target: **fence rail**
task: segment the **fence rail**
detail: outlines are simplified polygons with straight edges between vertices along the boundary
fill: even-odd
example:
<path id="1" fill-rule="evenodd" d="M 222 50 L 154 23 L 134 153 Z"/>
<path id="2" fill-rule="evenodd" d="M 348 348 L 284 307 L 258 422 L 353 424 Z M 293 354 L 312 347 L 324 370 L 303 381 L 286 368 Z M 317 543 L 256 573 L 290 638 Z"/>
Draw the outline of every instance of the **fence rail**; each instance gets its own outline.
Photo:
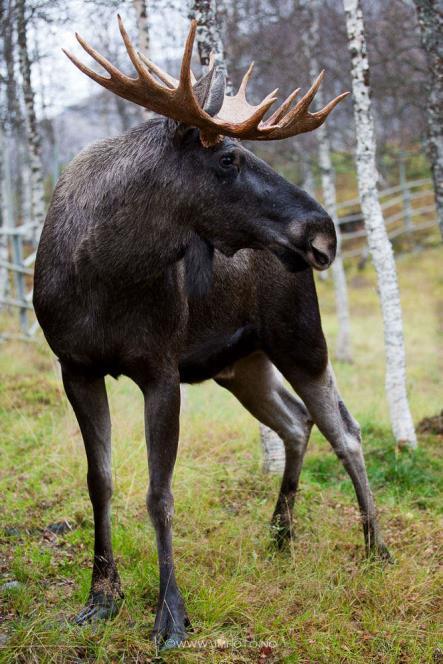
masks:
<path id="1" fill-rule="evenodd" d="M 0 306 L 18 309 L 20 329 L 20 334 L 6 332 L 0 333 L 0 340 L 12 339 L 33 340 L 39 327 L 32 308 L 32 279 L 36 253 L 32 240 L 35 235 L 35 228 L 29 223 L 16 227 L 7 226 L 0 227 L 0 244 L 3 252 L 0 261 L 0 283 L 5 285 L 0 295 Z M 416 232 L 429 230 L 438 223 L 431 179 L 417 179 L 412 181 L 405 181 L 400 184 L 380 191 L 379 196 L 389 238 L 393 240 L 405 235 L 411 239 Z M 338 223 L 341 230 L 342 250 L 344 258 L 368 257 L 368 252 L 364 222 L 359 199 L 355 198 L 338 203 Z"/>
<path id="2" fill-rule="evenodd" d="M 433 188 L 431 179 L 425 178 L 410 181 L 406 181 L 398 185 L 379 191 L 379 197 L 389 239 L 394 240 L 403 236 L 412 238 L 415 233 L 426 230 L 437 224 L 437 218 Z M 337 207 L 338 217 L 338 224 L 341 231 L 342 251 L 344 258 L 366 257 L 368 252 L 366 241 L 367 233 L 365 227 L 359 199 L 355 198 L 338 203 Z"/>

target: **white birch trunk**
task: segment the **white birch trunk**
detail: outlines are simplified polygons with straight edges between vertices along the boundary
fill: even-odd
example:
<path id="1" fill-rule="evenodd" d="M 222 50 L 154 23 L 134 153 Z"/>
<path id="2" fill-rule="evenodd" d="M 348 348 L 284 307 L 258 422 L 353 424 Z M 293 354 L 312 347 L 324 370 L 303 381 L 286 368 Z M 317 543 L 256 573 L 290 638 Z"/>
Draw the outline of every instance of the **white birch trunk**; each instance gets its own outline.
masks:
<path id="1" fill-rule="evenodd" d="M 147 0 L 133 0 L 133 5 L 135 10 L 136 16 L 138 39 L 138 43 L 139 49 L 146 57 L 150 58 L 150 41 L 149 18 L 148 4 Z M 145 121 L 153 117 L 153 113 L 146 109 L 141 108 L 141 112 L 142 116 Z"/>
<path id="2" fill-rule="evenodd" d="M 303 176 L 302 189 L 308 193 L 311 197 L 315 198 L 315 180 L 313 171 L 311 161 L 308 156 L 302 161 L 302 172 Z"/>
<path id="3" fill-rule="evenodd" d="M 28 50 L 26 18 L 26 7 L 25 0 L 17 0 L 17 32 L 20 70 L 24 97 L 28 148 L 30 161 L 31 197 L 31 222 L 34 238 L 36 238 L 43 224 L 45 216 L 44 183 L 40 138 L 38 131 L 34 100 L 34 93 L 31 80 L 31 67 Z"/>
<path id="4" fill-rule="evenodd" d="M 349 304 L 346 277 L 341 250 L 341 232 L 338 222 L 335 181 L 335 173 L 332 165 L 330 143 L 326 122 L 315 132 L 318 143 L 318 153 L 323 195 L 324 206 L 334 222 L 337 238 L 337 249 L 336 258 L 331 268 L 333 276 L 336 304 L 336 311 L 338 322 L 338 328 L 335 354 L 338 361 L 352 362 Z M 311 80 L 315 80 L 321 70 L 316 56 L 320 40 L 319 33 L 319 4 L 317 0 L 307 5 L 309 24 L 308 29 L 304 31 L 304 45 L 309 67 Z M 325 102 L 323 91 L 320 87 L 316 95 L 315 101 L 318 109 L 324 108 Z"/>
<path id="5" fill-rule="evenodd" d="M 8 166 L 5 159 L 7 148 L 2 124 L 0 121 L 0 205 L 1 229 L 7 228 L 9 215 L 7 195 L 7 178 L 6 169 Z M 0 266 L 0 299 L 4 299 L 8 290 L 8 272 L 7 268 Z M 5 234 L 0 234 L 0 260 L 4 261 L 8 261 L 8 236 Z M 0 307 L 4 306 L 0 302 Z"/>
<path id="6" fill-rule="evenodd" d="M 428 143 L 428 152 L 431 163 L 435 194 L 437 213 L 440 232 L 443 239 L 443 0 L 415 0 L 423 47 L 426 53 L 430 77 L 427 101 Z"/>
<path id="7" fill-rule="evenodd" d="M 202 66 L 203 73 L 207 73 L 211 52 L 215 54 L 215 62 L 224 69 L 226 80 L 226 94 L 232 94 L 232 86 L 229 78 L 225 61 L 221 30 L 218 22 L 217 13 L 217 4 L 216 0 L 194 0 L 191 12 L 191 17 L 197 21 L 197 30 L 196 37 L 200 62 Z"/>
<path id="8" fill-rule="evenodd" d="M 285 451 L 283 442 L 279 436 L 271 429 L 260 423 L 260 436 L 263 454 L 263 471 L 269 473 L 282 474 L 285 466 Z"/>
<path id="9" fill-rule="evenodd" d="M 352 63 L 352 86 L 354 98 L 354 110 L 357 139 L 356 158 L 359 192 L 368 238 L 368 245 L 377 274 L 379 292 L 383 317 L 386 361 L 386 389 L 393 432 L 396 440 L 400 444 L 416 448 L 417 442 L 407 396 L 405 360 L 402 317 L 395 262 L 391 245 L 387 235 L 377 190 L 377 172 L 375 154 L 376 147 L 374 125 L 371 111 L 368 62 L 362 10 L 360 0 L 344 0 L 349 49 Z"/>

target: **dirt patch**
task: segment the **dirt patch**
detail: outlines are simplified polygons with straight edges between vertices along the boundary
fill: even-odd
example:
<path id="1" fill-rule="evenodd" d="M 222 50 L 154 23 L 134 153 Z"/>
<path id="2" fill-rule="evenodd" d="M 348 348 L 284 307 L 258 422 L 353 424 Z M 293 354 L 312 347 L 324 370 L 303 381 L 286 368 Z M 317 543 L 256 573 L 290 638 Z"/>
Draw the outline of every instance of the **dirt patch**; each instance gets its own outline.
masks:
<path id="1" fill-rule="evenodd" d="M 417 427 L 417 432 L 421 434 L 443 435 L 443 410 L 437 415 L 423 418 L 419 423 Z"/>

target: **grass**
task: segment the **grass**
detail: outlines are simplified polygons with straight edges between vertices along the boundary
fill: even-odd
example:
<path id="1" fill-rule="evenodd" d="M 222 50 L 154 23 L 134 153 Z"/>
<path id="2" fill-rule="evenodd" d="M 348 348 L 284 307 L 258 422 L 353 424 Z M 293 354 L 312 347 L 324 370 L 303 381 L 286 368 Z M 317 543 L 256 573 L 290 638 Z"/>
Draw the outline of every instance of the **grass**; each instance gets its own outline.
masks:
<path id="1" fill-rule="evenodd" d="M 362 273 L 349 269 L 355 364 L 335 366 L 345 401 L 362 424 L 368 467 L 387 541 L 397 561 L 388 567 L 365 561 L 356 503 L 349 480 L 319 432 L 314 432 L 305 463 L 296 509 L 296 539 L 287 552 L 275 553 L 269 546 L 268 524 L 278 489 L 278 477 L 262 474 L 257 424 L 230 395 L 210 383 L 188 389 L 188 406 L 182 417 L 180 451 L 174 481 L 176 505 L 175 546 L 178 577 L 195 630 L 186 648 L 158 658 L 149 638 L 157 595 L 157 564 L 153 533 L 144 509 L 147 478 L 141 395 L 128 380 L 108 381 L 113 422 L 114 466 L 113 538 L 126 598 L 119 616 L 111 623 L 83 628 L 73 626 L 66 620 L 80 609 L 88 594 L 92 545 L 92 517 L 85 485 L 85 462 L 80 432 L 62 391 L 57 365 L 42 340 L 35 344 L 8 343 L 1 347 L 0 419 L 1 425 L 0 488 L 0 585 L 14 579 L 20 584 L 0 591 L 0 662 L 196 662 L 379 663 L 439 662 L 443 660 L 441 630 L 441 495 L 443 476 L 442 440 L 435 436 L 423 437 L 417 453 L 399 452 L 392 441 L 385 404 L 382 330 L 373 271 L 368 266 Z M 441 411 L 441 396 L 443 299 L 440 250 L 433 249 L 398 260 L 408 358 L 408 387 L 415 421 Z M 318 283 L 325 330 L 333 350 L 336 329 L 332 281 Z M 67 518 L 73 529 L 63 535 L 53 535 L 46 527 Z"/>

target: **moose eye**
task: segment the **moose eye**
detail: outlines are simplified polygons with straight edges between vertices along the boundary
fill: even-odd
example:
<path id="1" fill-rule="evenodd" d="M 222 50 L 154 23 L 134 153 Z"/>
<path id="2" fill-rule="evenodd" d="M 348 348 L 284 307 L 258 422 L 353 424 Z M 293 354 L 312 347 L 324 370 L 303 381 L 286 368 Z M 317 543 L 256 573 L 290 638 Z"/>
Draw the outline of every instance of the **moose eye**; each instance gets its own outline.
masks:
<path id="1" fill-rule="evenodd" d="M 234 163 L 235 159 L 235 155 L 231 154 L 227 154 L 220 157 L 219 163 L 222 168 L 229 168 Z"/>

